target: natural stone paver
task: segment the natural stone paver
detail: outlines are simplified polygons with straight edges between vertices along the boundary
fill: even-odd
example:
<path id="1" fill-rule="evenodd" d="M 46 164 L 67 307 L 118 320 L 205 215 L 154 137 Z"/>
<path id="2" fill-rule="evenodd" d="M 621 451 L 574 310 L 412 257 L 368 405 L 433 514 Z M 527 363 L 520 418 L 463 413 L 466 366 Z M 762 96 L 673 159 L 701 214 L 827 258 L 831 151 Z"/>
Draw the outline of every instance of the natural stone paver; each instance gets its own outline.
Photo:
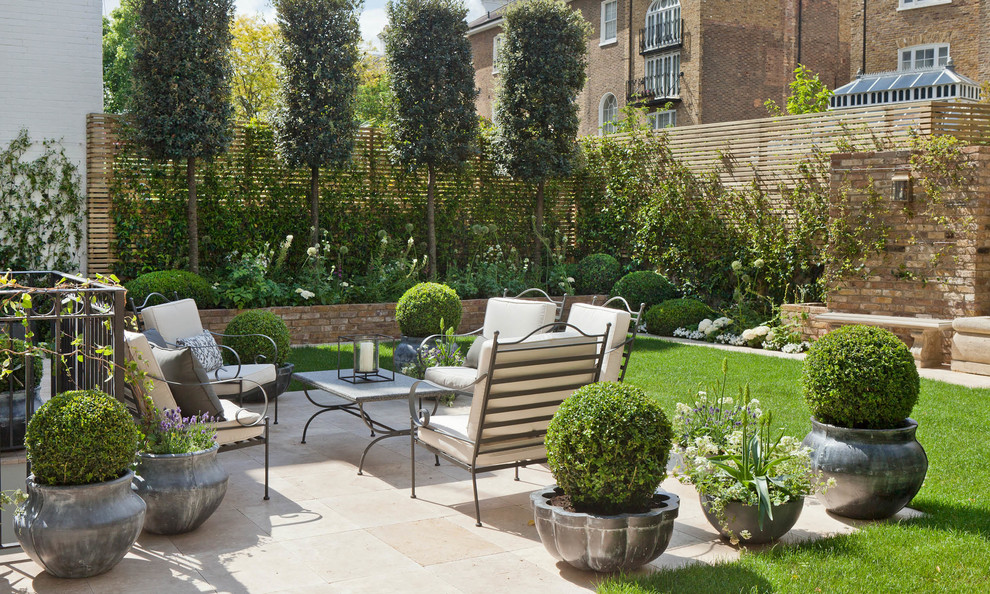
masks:
<path id="1" fill-rule="evenodd" d="M 271 428 L 271 501 L 262 501 L 263 448 L 253 447 L 218 456 L 232 477 L 222 507 L 198 531 L 171 537 L 144 534 L 122 563 L 106 574 L 85 580 L 60 580 L 46 575 L 18 549 L 0 552 L 0 591 L 78 593 L 127 592 L 179 593 L 192 592 L 422 592 L 427 593 L 520 592 L 591 592 L 605 576 L 573 569 L 549 556 L 541 545 L 532 520 L 528 493 L 554 481 L 544 466 L 522 468 L 517 482 L 511 469 L 478 475 L 483 527 L 475 527 L 470 474 L 445 462 L 435 467 L 432 455 L 417 450 L 417 500 L 409 497 L 409 440 L 401 437 L 377 443 L 369 453 L 365 476 L 355 474 L 361 452 L 370 440 L 368 429 L 356 418 L 330 412 L 313 422 L 305 445 L 299 443 L 303 425 L 313 410 L 301 393 L 287 393 L 280 399 L 280 424 Z M 739 549 L 722 541 L 704 518 L 694 489 L 669 478 L 662 487 L 681 496 L 681 508 L 670 547 L 659 559 L 637 571 L 648 574 L 657 568 L 738 558 Z M 862 523 L 830 517 L 816 501 L 808 500 L 801 518 L 786 542 L 850 532 Z M 377 403 L 370 411 L 398 427 L 407 423 L 408 407 L 402 401 Z M 468 400 L 460 397 L 454 407 L 466 412 Z"/>

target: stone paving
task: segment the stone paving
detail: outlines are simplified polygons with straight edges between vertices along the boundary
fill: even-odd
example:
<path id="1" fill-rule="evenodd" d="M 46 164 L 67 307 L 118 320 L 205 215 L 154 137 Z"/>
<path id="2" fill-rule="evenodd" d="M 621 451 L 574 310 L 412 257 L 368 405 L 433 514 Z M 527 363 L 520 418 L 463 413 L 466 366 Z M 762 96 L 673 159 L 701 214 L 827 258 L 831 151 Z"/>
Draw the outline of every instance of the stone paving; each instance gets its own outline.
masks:
<path id="1" fill-rule="evenodd" d="M 59 580 L 44 573 L 17 548 L 0 552 L 0 591 L 76 593 L 141 592 L 302 592 L 547 593 L 593 591 L 603 575 L 575 570 L 546 554 L 533 525 L 529 493 L 554 481 L 545 467 L 524 468 L 517 483 L 511 469 L 478 476 L 484 527 L 475 528 L 470 474 L 446 463 L 435 467 L 433 457 L 417 449 L 417 499 L 409 498 L 409 439 L 386 439 L 370 450 L 364 477 L 355 473 L 361 453 L 371 437 L 360 420 L 342 413 L 326 413 L 313 422 L 305 445 L 299 444 L 303 425 L 315 408 L 297 391 L 280 399 L 280 422 L 271 431 L 271 500 L 262 501 L 263 446 L 223 453 L 219 458 L 231 474 L 227 495 L 219 511 L 194 533 L 170 537 L 143 534 L 127 557 L 109 573 L 85 580 Z M 695 490 L 669 478 L 663 486 L 681 497 L 680 511 L 671 545 L 659 559 L 639 571 L 648 573 L 658 567 L 737 558 L 740 550 L 721 540 L 704 518 Z M 834 518 L 810 498 L 798 523 L 784 540 L 788 542 L 856 530 L 856 522 Z M 404 401 L 371 404 L 372 415 L 396 427 L 408 424 L 408 407 Z M 453 405 L 466 411 L 468 399 L 461 397 Z"/>

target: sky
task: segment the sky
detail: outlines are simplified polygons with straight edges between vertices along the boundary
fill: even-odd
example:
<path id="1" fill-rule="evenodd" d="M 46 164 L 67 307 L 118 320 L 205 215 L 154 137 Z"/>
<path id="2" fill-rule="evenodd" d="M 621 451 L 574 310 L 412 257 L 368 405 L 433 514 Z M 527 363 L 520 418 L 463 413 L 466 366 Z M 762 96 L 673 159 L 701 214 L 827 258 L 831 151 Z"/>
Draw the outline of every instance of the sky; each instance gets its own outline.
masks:
<path id="1" fill-rule="evenodd" d="M 378 36 L 387 23 L 385 8 L 386 0 L 366 0 L 360 18 L 360 23 L 363 39 L 380 50 L 382 46 Z M 275 12 L 269 0 L 235 0 L 236 13 L 251 15 L 260 13 L 270 20 L 274 20 Z M 485 11 L 482 7 L 481 0 L 464 0 L 468 10 L 468 22 L 483 15 Z M 119 0 L 103 0 L 103 12 L 106 16 L 115 8 L 119 6 Z"/>

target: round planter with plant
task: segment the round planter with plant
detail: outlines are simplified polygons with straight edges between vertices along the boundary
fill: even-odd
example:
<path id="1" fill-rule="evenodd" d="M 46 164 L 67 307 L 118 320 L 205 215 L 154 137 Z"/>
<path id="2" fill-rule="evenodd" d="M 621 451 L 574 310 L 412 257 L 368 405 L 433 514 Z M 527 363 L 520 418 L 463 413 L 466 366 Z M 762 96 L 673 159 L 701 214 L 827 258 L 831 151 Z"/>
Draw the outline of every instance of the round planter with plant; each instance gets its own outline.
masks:
<path id="1" fill-rule="evenodd" d="M 196 302 L 198 308 L 205 309 L 215 307 L 217 303 L 217 297 L 216 292 L 208 280 L 190 271 L 178 270 L 166 270 L 146 273 L 125 284 L 128 299 L 133 301 L 138 306 L 142 305 L 150 294 L 159 293 L 169 300 L 191 298 Z"/>
<path id="2" fill-rule="evenodd" d="M 179 409 L 158 410 L 149 399 L 147 412 L 142 420 L 143 443 L 138 454 L 136 474 L 134 481 L 135 490 L 148 506 L 143 529 L 151 533 L 171 535 L 189 532 L 199 527 L 216 511 L 225 496 L 229 476 L 217 459 L 216 432 L 208 416 L 183 418 Z"/>
<path id="3" fill-rule="evenodd" d="M 0 450 L 15 450 L 23 447 L 27 421 L 42 404 L 40 395 L 43 372 L 43 359 L 38 350 L 21 340 L 0 334 L 0 349 L 6 348 L 15 353 L 11 355 L 8 367 L 10 373 L 0 379 Z M 29 360 L 31 364 L 31 377 L 28 377 L 28 364 Z"/>
<path id="4" fill-rule="evenodd" d="M 425 338 L 443 332 L 445 328 L 458 328 L 462 315 L 462 305 L 459 297 L 454 289 L 440 283 L 424 282 L 413 286 L 402 295 L 397 303 L 395 315 L 402 337 L 394 352 L 393 361 L 396 369 L 401 369 L 406 365 L 417 360 L 419 348 Z"/>
<path id="5" fill-rule="evenodd" d="M 829 333 L 814 343 L 805 361 L 803 379 L 806 400 L 812 412 L 812 430 L 803 442 L 812 449 L 812 467 L 835 481 L 835 486 L 820 496 L 826 509 L 838 515 L 859 519 L 881 519 L 894 515 L 912 500 L 923 484 L 928 468 L 927 455 L 915 436 L 917 425 L 909 416 L 918 398 L 920 382 L 914 359 L 907 346 L 888 330 L 865 326 L 846 326 Z"/>
<path id="6" fill-rule="evenodd" d="M 262 386 L 269 399 L 274 400 L 288 388 L 295 365 L 287 362 L 290 353 L 291 336 L 288 327 L 281 317 L 267 310 L 251 310 L 240 313 L 231 320 L 224 331 L 223 344 L 236 352 L 242 364 L 269 363 L 276 365 L 277 375 L 274 383 Z M 256 390 L 250 390 L 243 395 L 246 402 L 257 402 L 261 400 L 260 393 Z"/>
<path id="7" fill-rule="evenodd" d="M 647 563 L 661 555 L 670 542 L 679 508 L 679 498 L 658 488 L 665 477 L 672 436 L 671 426 L 659 403 L 634 386 L 609 381 L 581 387 L 564 401 L 549 423 L 546 438 L 548 464 L 558 484 L 531 494 L 537 530 L 550 555 L 579 569 L 606 572 L 632 569 Z"/>
<path id="8" fill-rule="evenodd" d="M 27 499 L 22 513 L 16 514 L 14 520 L 15 535 L 27 555 L 52 575 L 64 578 L 90 577 L 110 570 L 124 557 L 141 532 L 146 508 L 144 501 L 130 490 L 133 474 L 129 469 L 138 446 L 138 429 L 124 405 L 104 392 L 91 390 L 66 392 L 56 396 L 39 408 L 28 424 L 26 435 L 27 456 L 33 473 L 27 480 Z"/>
<path id="9" fill-rule="evenodd" d="M 622 269 L 618 260 L 609 254 L 597 253 L 586 256 L 579 262 L 575 271 L 575 287 L 578 294 L 588 295 L 593 294 L 610 294 L 614 286 L 622 275 Z"/>
<path id="10" fill-rule="evenodd" d="M 795 438 L 781 433 L 774 436 L 772 414 L 761 412 L 758 400 L 750 398 L 748 386 L 742 390 L 739 403 L 726 395 L 727 360 L 722 361 L 722 381 L 717 381 L 711 390 L 699 392 L 694 405 L 678 404 L 674 424 L 680 461 L 677 470 L 681 481 L 696 486 L 705 517 L 722 537 L 733 543 L 760 544 L 778 540 L 794 526 L 802 511 L 805 497 L 815 492 L 822 482 L 822 476 L 811 468 L 810 451 Z"/>

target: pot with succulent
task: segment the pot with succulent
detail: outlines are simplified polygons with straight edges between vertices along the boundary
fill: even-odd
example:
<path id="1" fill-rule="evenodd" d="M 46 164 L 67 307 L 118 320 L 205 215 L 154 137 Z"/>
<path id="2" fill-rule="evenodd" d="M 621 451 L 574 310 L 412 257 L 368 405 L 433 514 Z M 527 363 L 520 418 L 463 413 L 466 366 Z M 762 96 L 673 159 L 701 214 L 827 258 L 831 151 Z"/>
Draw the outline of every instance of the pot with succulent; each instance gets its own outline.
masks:
<path id="1" fill-rule="evenodd" d="M 881 519 L 894 515 L 912 500 L 923 484 L 928 468 L 927 455 L 915 435 L 918 425 L 909 416 L 919 396 L 920 379 L 913 357 L 906 345 L 892 333 L 884 329 L 864 326 L 845 326 L 827 334 L 813 345 L 805 361 L 803 380 L 806 400 L 812 412 L 812 431 L 804 438 L 804 444 L 812 449 L 812 468 L 837 481 L 837 486 L 820 496 L 827 510 L 838 515 L 858 519 Z"/>
<path id="2" fill-rule="evenodd" d="M 135 492 L 147 503 L 147 513 L 144 528 L 148 532 L 168 535 L 189 532 L 199 527 L 216 511 L 225 496 L 229 475 L 217 459 L 216 431 L 208 415 L 183 418 L 179 409 L 160 410 L 148 399 L 147 412 L 142 419 L 141 425 L 144 437 L 137 459 L 136 476 L 134 480 Z"/>
<path id="3" fill-rule="evenodd" d="M 27 497 L 22 513 L 15 514 L 14 532 L 25 553 L 52 575 L 65 578 L 89 577 L 109 571 L 124 557 L 141 532 L 146 508 L 144 501 L 130 490 L 133 473 L 129 469 L 138 446 L 138 429 L 123 404 L 107 394 L 95 390 L 63 392 L 42 405 L 28 423 L 26 434 L 27 455 L 33 474 L 27 478 Z"/>
<path id="4" fill-rule="evenodd" d="M 693 407 L 679 402 L 674 424 L 682 458 L 678 470 L 680 481 L 696 486 L 705 516 L 721 535 L 732 543 L 761 544 L 777 540 L 795 525 L 803 508 L 804 498 L 821 485 L 822 477 L 811 468 L 808 448 L 802 446 L 796 438 L 780 433 L 773 437 L 772 414 L 761 412 L 759 401 L 750 398 L 748 386 L 739 390 L 739 404 L 726 395 L 727 361 L 723 360 L 721 381 L 716 381 L 713 398 L 701 391 Z"/>
<path id="5" fill-rule="evenodd" d="M 625 384 L 602 382 L 581 387 L 564 401 L 549 423 L 546 436 L 547 460 L 557 484 L 531 494 L 537 530 L 544 545 L 552 556 L 580 569 L 604 572 L 633 569 L 659 557 L 669 544 L 679 507 L 679 497 L 658 488 L 665 477 L 672 436 L 670 424 L 659 403 L 645 395 L 641 389 Z"/>

